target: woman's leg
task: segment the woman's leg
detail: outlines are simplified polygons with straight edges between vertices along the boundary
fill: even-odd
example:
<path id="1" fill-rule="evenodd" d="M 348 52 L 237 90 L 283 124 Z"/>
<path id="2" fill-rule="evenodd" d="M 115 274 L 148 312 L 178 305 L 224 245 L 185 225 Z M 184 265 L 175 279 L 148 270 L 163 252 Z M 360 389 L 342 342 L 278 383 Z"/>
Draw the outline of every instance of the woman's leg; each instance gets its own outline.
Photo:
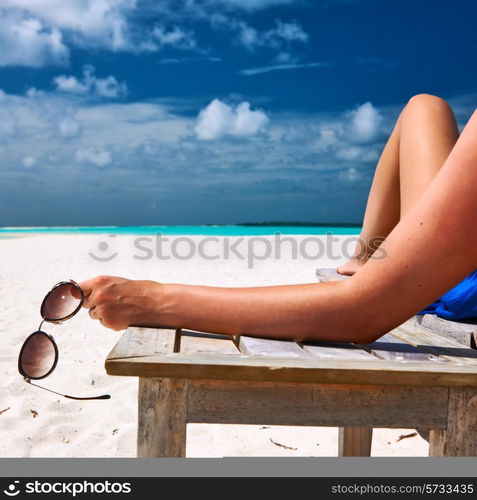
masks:
<path id="1" fill-rule="evenodd" d="M 376 249 L 376 242 L 388 235 L 406 212 L 410 209 L 429 185 L 445 161 L 458 138 L 458 129 L 452 110 L 444 100 L 431 95 L 421 94 L 412 98 L 403 110 L 385 147 L 378 163 L 369 196 L 361 234 L 361 242 L 357 246 L 352 259 L 337 269 L 340 274 L 352 275 L 362 267 Z"/>
<path id="2" fill-rule="evenodd" d="M 352 259 L 337 268 L 338 273 L 351 276 L 361 268 L 373 252 L 372 245 L 373 238 L 386 237 L 400 220 L 400 196 L 399 163 L 400 126 L 401 120 L 401 115 L 398 119 L 378 162 L 368 198 L 360 239 L 355 249 Z"/>
<path id="3" fill-rule="evenodd" d="M 433 180 L 445 162 L 459 137 L 459 133 L 454 114 L 447 102 L 436 96 L 422 94 L 412 98 L 402 114 L 399 154 L 399 169 L 401 210 L 400 214 L 401 219 L 417 201 Z"/>

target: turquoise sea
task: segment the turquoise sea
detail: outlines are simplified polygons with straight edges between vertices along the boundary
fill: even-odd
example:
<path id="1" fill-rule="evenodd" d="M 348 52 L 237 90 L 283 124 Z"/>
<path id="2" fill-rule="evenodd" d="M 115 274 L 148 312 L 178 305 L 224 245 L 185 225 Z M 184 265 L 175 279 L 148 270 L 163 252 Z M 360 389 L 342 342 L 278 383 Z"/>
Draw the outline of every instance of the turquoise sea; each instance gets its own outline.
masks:
<path id="1" fill-rule="evenodd" d="M 248 236 L 282 234 L 301 234 L 324 235 L 328 233 L 337 234 L 359 234 L 361 227 L 356 225 L 352 226 L 341 225 L 337 226 L 329 225 L 266 225 L 247 225 L 180 225 L 174 226 L 170 225 L 158 226 L 94 226 L 72 227 L 0 227 L 0 237 L 25 236 L 29 234 L 98 234 L 153 235 L 157 233 L 169 235 L 201 235 L 224 236 Z"/>

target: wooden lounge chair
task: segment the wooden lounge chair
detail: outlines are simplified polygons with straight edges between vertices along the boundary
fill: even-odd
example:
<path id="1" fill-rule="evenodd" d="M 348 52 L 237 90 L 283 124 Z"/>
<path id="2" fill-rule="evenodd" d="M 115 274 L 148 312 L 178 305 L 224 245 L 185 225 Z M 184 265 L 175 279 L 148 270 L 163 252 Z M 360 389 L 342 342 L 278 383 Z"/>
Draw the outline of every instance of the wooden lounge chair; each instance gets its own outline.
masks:
<path id="1" fill-rule="evenodd" d="M 456 325 L 433 318 L 411 319 L 375 342 L 367 345 L 316 343 L 269 340 L 244 336 L 237 338 L 200 332 L 146 328 L 128 328 L 106 360 L 107 374 L 139 377 L 138 426 L 138 457 L 185 457 L 186 423 L 211 423 L 326 426 L 340 427 L 339 455 L 344 456 L 369 456 L 373 427 L 399 428 L 404 427 L 429 430 L 430 456 L 477 456 L 477 351 L 471 347 L 475 345 L 476 325 Z M 337 279 L 336 275 L 327 269 L 317 273 L 320 280 Z"/>

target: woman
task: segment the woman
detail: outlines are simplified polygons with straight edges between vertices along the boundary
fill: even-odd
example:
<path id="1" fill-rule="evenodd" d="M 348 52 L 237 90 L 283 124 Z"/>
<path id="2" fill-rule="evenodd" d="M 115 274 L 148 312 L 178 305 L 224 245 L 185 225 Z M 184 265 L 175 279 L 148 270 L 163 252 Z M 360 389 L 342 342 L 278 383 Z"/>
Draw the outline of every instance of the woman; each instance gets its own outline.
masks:
<path id="1" fill-rule="evenodd" d="M 81 284 L 86 296 L 85 307 L 89 308 L 91 318 L 99 320 L 107 327 L 117 330 L 133 325 L 163 326 L 189 328 L 209 332 L 289 339 L 365 343 L 371 342 L 420 311 L 458 283 L 477 267 L 477 111 L 473 114 L 460 137 L 453 113 L 445 101 L 437 97 L 421 94 L 412 98 L 402 111 L 379 161 L 368 201 L 361 238 L 365 242 L 375 241 L 375 237 L 387 237 L 380 247 L 381 259 L 370 259 L 376 247 L 368 243 L 365 253 L 358 247 L 354 259 L 339 268 L 340 273 L 352 275 L 349 279 L 336 282 L 249 288 L 222 288 L 158 283 L 103 276 L 89 280 Z"/>

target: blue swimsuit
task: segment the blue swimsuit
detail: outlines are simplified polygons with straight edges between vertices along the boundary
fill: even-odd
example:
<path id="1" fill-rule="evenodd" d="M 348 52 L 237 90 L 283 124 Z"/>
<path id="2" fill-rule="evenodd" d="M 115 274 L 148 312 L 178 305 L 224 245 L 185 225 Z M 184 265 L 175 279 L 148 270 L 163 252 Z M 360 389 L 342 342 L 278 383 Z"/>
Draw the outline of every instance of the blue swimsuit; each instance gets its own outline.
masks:
<path id="1" fill-rule="evenodd" d="M 423 310 L 419 314 L 434 314 L 448 320 L 460 320 L 470 318 L 477 318 L 477 269 L 461 282 Z"/>

